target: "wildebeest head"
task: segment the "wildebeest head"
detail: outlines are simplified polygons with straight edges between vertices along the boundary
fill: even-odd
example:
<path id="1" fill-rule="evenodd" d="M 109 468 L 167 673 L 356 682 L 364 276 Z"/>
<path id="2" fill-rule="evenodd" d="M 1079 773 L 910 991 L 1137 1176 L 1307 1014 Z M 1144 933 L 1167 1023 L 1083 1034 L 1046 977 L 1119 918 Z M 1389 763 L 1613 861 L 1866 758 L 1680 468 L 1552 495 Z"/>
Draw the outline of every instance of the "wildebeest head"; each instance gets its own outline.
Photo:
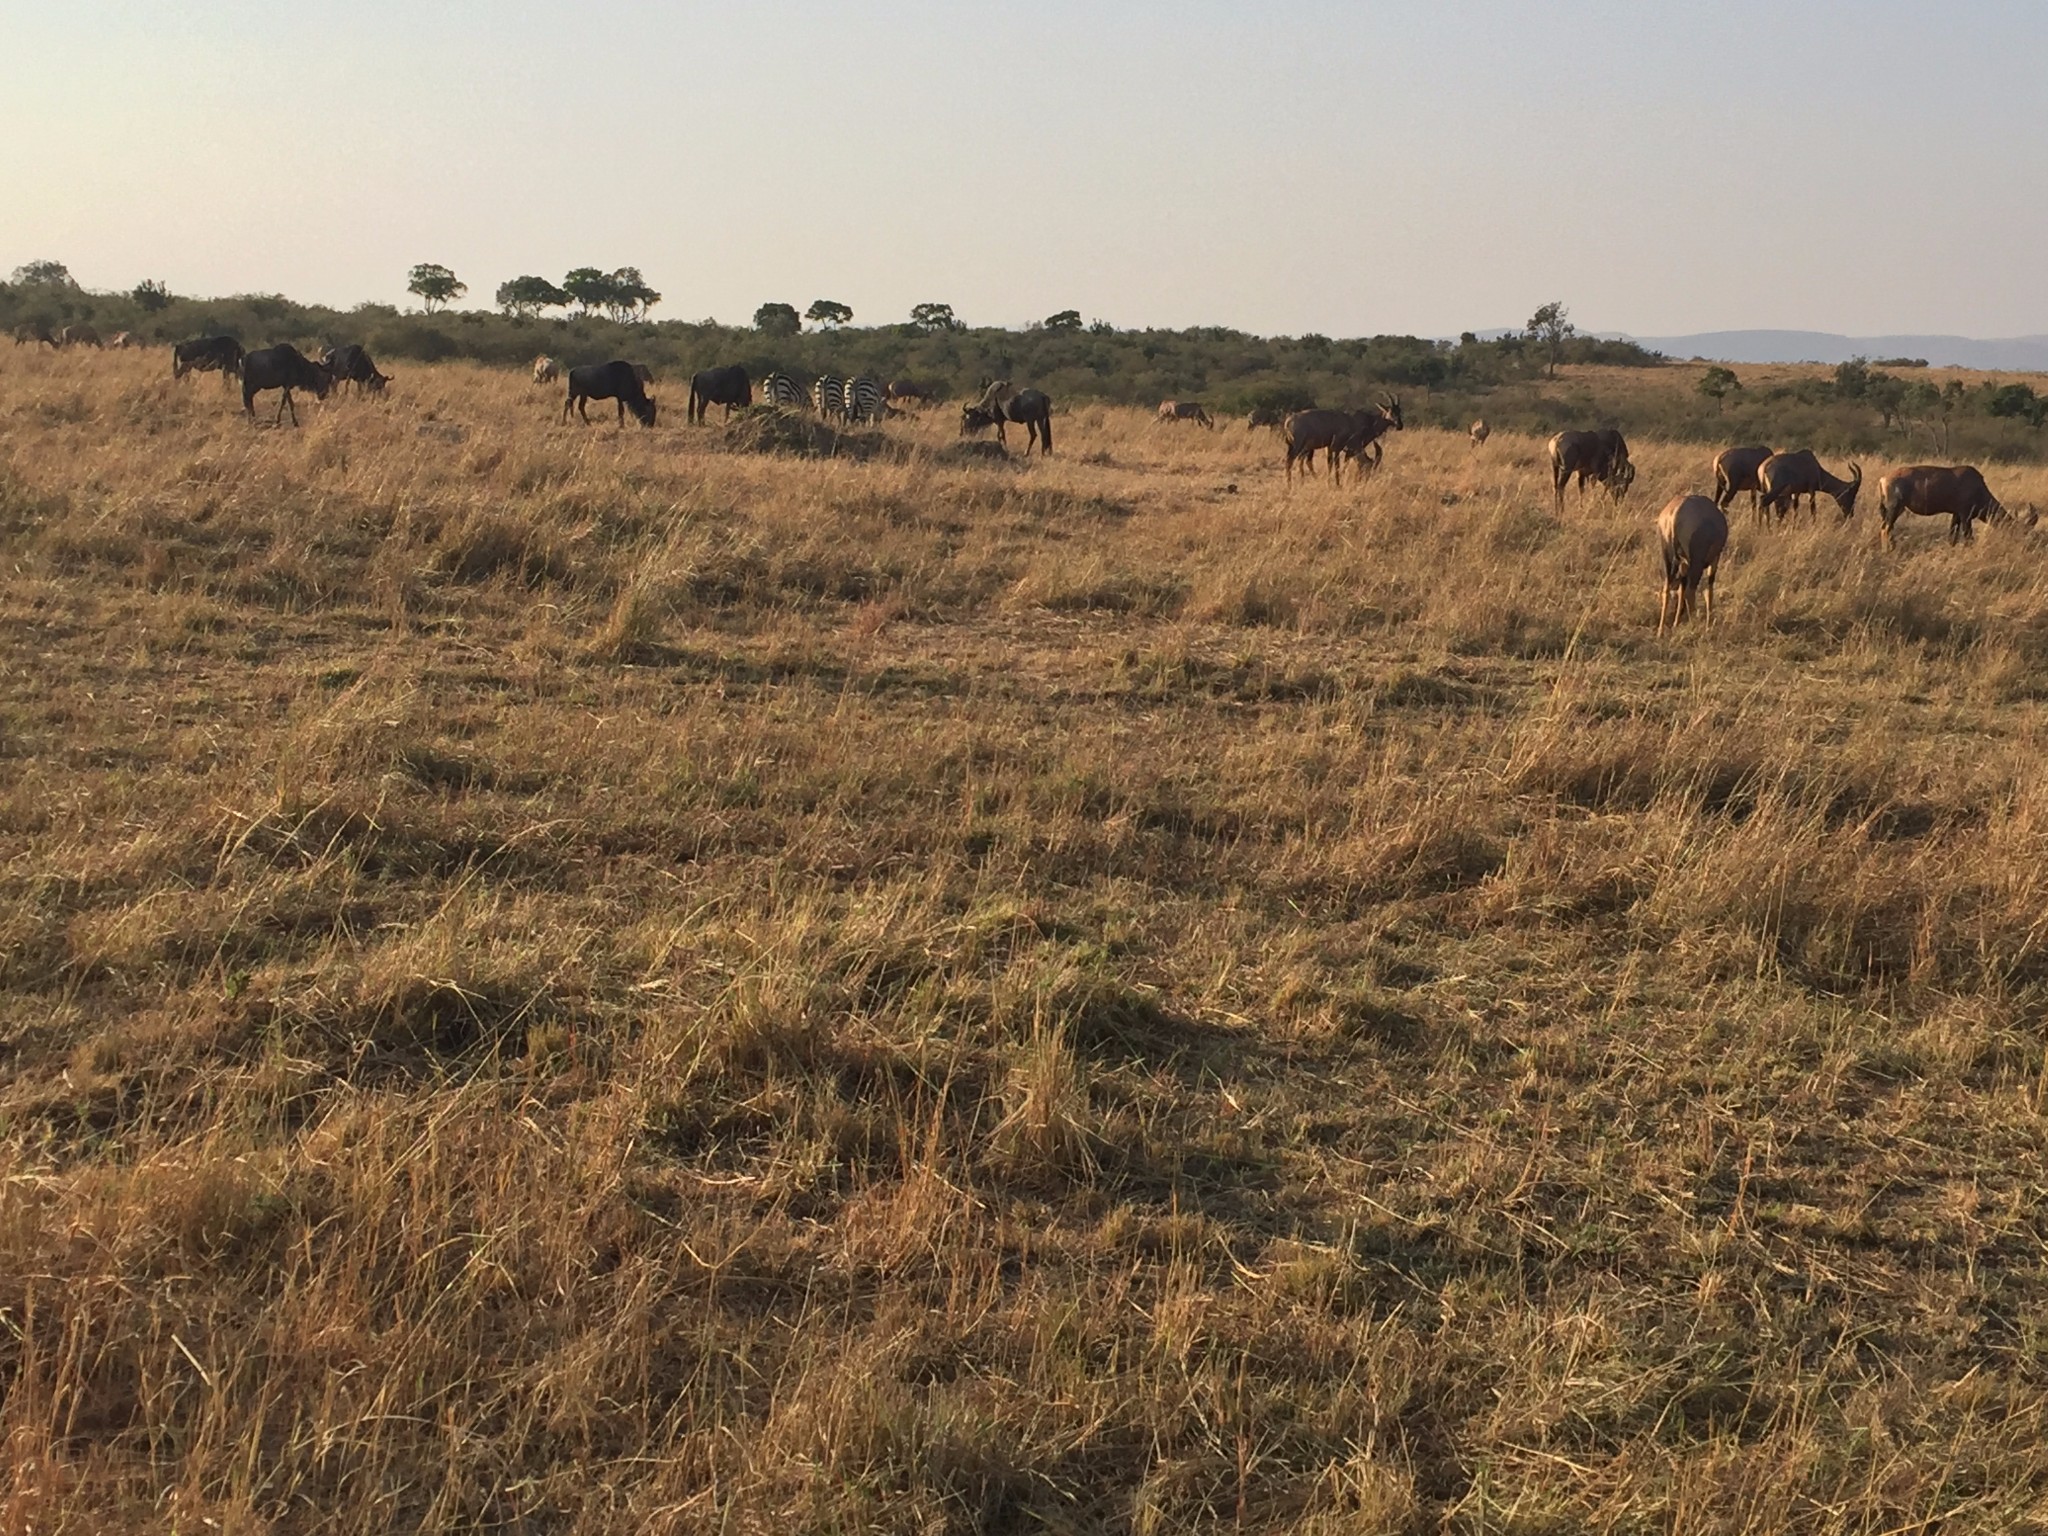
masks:
<path id="1" fill-rule="evenodd" d="M 627 406 L 644 427 L 652 428 L 655 424 L 656 416 L 656 405 L 653 399 L 643 394 L 640 399 L 626 401 Z"/>
<path id="2" fill-rule="evenodd" d="M 961 436 L 977 435 L 1004 420 L 1001 411 L 988 409 L 980 405 L 969 405 L 962 408 L 961 425 Z"/>

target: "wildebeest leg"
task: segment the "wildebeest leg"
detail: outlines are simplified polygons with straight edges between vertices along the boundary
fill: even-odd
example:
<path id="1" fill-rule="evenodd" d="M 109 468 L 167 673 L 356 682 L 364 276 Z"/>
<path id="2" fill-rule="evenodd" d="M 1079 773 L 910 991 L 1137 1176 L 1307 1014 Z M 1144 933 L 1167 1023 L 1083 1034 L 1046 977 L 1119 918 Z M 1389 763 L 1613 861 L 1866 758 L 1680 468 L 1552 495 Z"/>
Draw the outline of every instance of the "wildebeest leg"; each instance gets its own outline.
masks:
<path id="1" fill-rule="evenodd" d="M 254 418 L 253 402 L 256 391 L 249 386 L 246 380 L 244 380 L 243 389 L 243 395 L 246 414 Z"/>

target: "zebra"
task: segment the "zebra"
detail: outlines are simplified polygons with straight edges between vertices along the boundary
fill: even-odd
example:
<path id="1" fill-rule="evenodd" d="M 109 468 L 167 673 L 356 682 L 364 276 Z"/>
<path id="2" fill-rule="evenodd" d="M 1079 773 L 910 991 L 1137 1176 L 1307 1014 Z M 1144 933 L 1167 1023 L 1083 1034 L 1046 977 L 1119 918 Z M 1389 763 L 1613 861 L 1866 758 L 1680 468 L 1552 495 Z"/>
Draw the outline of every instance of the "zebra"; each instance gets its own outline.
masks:
<path id="1" fill-rule="evenodd" d="M 806 393 L 796 380 L 779 371 L 771 373 L 760 382 L 760 394 L 762 403 L 771 407 L 789 409 L 802 409 L 809 403 Z"/>
<path id="2" fill-rule="evenodd" d="M 882 386 L 872 378 L 861 376 L 847 381 L 844 395 L 845 415 L 849 423 L 879 423 L 885 415 L 885 399 Z"/>
<path id="3" fill-rule="evenodd" d="M 813 386 L 812 403 L 821 418 L 829 419 L 835 417 L 844 420 L 847 414 L 847 396 L 846 381 L 835 375 L 825 375 L 818 378 Z"/>

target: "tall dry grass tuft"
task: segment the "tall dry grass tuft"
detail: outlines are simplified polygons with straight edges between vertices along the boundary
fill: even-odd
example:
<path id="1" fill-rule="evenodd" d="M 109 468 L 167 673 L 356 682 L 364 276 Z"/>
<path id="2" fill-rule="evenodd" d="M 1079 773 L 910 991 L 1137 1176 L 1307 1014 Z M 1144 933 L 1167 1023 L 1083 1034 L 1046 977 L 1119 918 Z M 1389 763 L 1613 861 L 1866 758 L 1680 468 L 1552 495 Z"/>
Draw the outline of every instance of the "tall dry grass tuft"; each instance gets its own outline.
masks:
<path id="1" fill-rule="evenodd" d="M 1408 429 L 1366 485 L 1283 484 L 1267 433 L 1164 433 L 1140 413 L 1077 405 L 1051 461 L 962 455 L 943 416 L 893 423 L 871 456 L 749 452 L 718 430 L 571 428 L 522 380 L 461 366 L 408 368 L 388 401 L 308 404 L 300 431 L 249 425 L 208 381 L 175 387 L 159 356 L 22 353 L 0 378 L 0 1087 L 0 1530 L 474 1530 L 2029 1530 L 2042 1525 L 2039 1176 L 2048 1088 L 2048 782 L 2043 773 L 2048 545 L 2014 525 L 1953 549 L 1924 527 L 1881 554 L 1870 518 L 1736 524 L 1715 626 L 1658 639 L 1651 510 L 1706 481 L 1712 446 L 1640 441 L 1633 498 L 1551 501 L 1539 442 Z M 1996 465 L 2008 503 L 2048 499 L 2041 468 Z"/>

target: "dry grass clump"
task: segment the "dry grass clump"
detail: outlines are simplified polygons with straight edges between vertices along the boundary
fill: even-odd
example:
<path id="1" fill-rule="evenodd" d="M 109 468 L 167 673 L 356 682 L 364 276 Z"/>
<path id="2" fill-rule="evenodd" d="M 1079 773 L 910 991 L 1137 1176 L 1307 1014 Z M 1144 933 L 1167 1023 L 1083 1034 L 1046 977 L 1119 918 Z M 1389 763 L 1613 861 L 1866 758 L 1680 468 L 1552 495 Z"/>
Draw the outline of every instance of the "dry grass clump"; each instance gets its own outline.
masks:
<path id="1" fill-rule="evenodd" d="M 156 357 L 23 355 L 0 380 L 0 613 L 13 657 L 0 690 L 0 1530 L 1849 1530 L 2044 1530 L 2042 1115 L 2048 1107 L 2048 783 L 2042 765 L 2048 543 L 2010 526 L 1953 550 L 1923 526 L 1881 556 L 1868 519 L 1736 527 L 1717 626 L 1657 639 L 1650 512 L 1706 479 L 1708 447 L 1642 442 L 1636 499 L 1551 502 L 1536 443 L 1406 431 L 1368 486 L 1283 485 L 1269 435 L 1161 432 L 1138 412 L 1074 410 L 1056 459 L 981 463 L 941 419 L 891 423 L 871 456 L 728 452 L 722 429 L 568 427 L 518 379 L 455 366 L 411 369 L 387 401 L 309 405 L 301 431 L 248 425 L 215 389 L 173 386 Z M 2006 500 L 2045 499 L 2042 470 L 1996 467 Z"/>

